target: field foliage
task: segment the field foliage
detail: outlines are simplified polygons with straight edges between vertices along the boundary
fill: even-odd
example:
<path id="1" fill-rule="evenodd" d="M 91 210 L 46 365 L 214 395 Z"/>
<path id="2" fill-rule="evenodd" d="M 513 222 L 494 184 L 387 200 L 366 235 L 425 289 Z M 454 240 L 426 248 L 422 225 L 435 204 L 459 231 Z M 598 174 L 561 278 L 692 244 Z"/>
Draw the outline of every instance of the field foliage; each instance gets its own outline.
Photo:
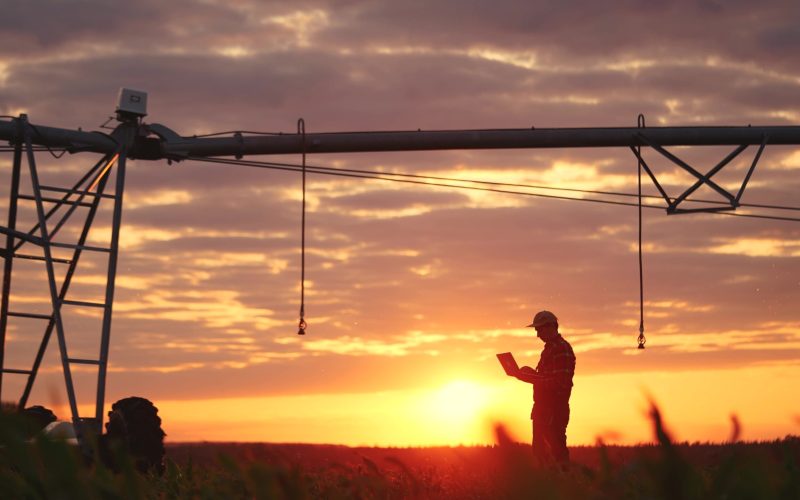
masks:
<path id="1" fill-rule="evenodd" d="M 227 498 L 560 498 L 614 499 L 623 498 L 690 499 L 720 498 L 729 499 L 800 499 L 800 440 L 796 436 L 764 443 L 675 444 L 665 430 L 656 408 L 650 413 L 657 444 L 634 447 L 604 446 L 571 448 L 573 464 L 568 470 L 533 465 L 529 447 L 512 441 L 501 426 L 496 428 L 497 445 L 481 447 L 408 448 L 350 448 L 345 446 L 201 443 L 168 445 L 165 474 L 137 474 L 132 459 L 117 451 L 114 471 L 101 462 L 88 460 L 78 448 L 39 436 L 28 440 L 24 423 L 14 415 L 3 415 L 0 424 L 0 490 L 3 498 Z"/>

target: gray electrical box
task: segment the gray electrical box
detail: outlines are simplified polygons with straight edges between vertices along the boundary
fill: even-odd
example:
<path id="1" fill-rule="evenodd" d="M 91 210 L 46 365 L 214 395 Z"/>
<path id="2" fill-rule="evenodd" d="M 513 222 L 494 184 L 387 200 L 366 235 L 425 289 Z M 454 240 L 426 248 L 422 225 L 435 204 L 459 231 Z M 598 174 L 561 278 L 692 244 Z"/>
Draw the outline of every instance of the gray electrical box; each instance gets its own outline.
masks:
<path id="1" fill-rule="evenodd" d="M 119 92 L 118 105 L 116 111 L 119 114 L 134 115 L 132 116 L 143 117 L 147 115 L 147 94 L 146 92 L 125 88 L 121 88 Z"/>

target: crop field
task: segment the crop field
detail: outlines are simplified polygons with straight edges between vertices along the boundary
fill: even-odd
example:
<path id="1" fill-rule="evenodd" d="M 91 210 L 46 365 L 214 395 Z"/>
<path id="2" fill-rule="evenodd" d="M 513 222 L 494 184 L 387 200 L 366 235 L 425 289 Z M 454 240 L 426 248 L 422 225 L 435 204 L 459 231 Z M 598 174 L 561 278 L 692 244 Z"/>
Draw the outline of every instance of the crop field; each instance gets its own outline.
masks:
<path id="1" fill-rule="evenodd" d="M 713 444 L 671 442 L 655 409 L 651 415 L 657 444 L 631 447 L 615 446 L 572 447 L 571 452 L 572 465 L 568 470 L 533 465 L 528 445 L 511 441 L 501 426 L 496 428 L 497 444 L 492 446 L 417 448 L 356 448 L 328 445 L 241 443 L 179 443 L 168 445 L 164 475 L 137 473 L 130 459 L 121 453 L 116 459 L 116 472 L 101 463 L 87 462 L 73 446 L 41 438 L 27 441 L 14 420 L 6 416 L 0 431 L 2 458 L 0 465 L 0 490 L 5 498 L 464 498 L 655 498 L 800 499 L 800 438 L 790 436 L 774 442 Z"/>

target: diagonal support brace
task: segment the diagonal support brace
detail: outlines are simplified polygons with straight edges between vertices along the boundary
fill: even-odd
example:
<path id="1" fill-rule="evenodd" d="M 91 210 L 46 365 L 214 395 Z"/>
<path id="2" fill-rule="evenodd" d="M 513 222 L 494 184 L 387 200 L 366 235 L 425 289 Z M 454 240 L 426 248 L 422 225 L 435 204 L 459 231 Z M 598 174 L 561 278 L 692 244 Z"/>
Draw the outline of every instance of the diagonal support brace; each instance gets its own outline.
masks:
<path id="1" fill-rule="evenodd" d="M 667 210 L 668 213 L 675 212 L 680 204 L 691 194 L 704 184 L 711 186 L 711 178 L 734 159 L 749 146 L 741 145 L 721 161 L 706 174 L 700 177 L 698 181 L 686 190 L 673 201 L 669 206 Z M 725 192 L 731 204 L 734 209 L 739 205 L 734 196 L 726 191 Z"/>
<path id="2" fill-rule="evenodd" d="M 660 145 L 656 144 L 642 134 L 637 134 L 640 139 L 675 164 L 699 179 L 701 184 L 705 184 L 716 191 L 731 202 L 732 204 L 735 203 L 735 197 L 730 193 L 710 179 L 710 175 L 705 176 L 699 172 L 687 163 L 662 147 Z"/>
<path id="3" fill-rule="evenodd" d="M 694 176 L 698 179 L 694 184 L 677 197 L 673 199 L 669 197 L 639 151 L 631 146 L 631 150 L 640 162 L 667 204 L 667 214 L 677 214 L 701 212 L 716 212 L 730 210 L 734 210 L 738 207 L 745 188 L 757 164 L 768 141 L 768 136 L 764 135 L 760 146 L 736 196 L 731 193 L 710 179 L 748 148 L 747 144 L 740 145 L 719 162 L 704 175 L 684 161 L 661 146 L 655 143 L 641 133 L 635 134 L 639 140 L 648 145 L 675 164 Z M 731 206 L 722 207 L 683 209 L 678 206 L 683 202 L 703 184 L 707 185 L 725 198 Z"/>

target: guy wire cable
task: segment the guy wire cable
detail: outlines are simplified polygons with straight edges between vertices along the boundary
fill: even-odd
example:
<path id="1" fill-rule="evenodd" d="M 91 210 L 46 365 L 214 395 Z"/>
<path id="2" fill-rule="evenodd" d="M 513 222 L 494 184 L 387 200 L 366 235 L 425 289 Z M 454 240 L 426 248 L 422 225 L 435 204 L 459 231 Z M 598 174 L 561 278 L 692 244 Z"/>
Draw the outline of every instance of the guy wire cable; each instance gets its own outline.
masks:
<path id="1" fill-rule="evenodd" d="M 421 179 L 440 180 L 463 183 L 471 183 L 498 186 L 520 187 L 524 188 L 617 196 L 638 198 L 637 193 L 631 193 L 558 187 L 517 183 L 507 183 L 494 181 L 467 179 L 395 172 L 386 172 L 357 169 L 340 168 L 317 166 L 312 165 L 307 168 L 315 173 L 325 174 L 330 171 L 332 176 L 341 173 L 361 173 L 366 175 L 383 177 L 368 177 L 386 180 L 395 180 L 383 176 L 416 178 Z M 190 157 L 186 160 L 223 163 L 246 166 L 269 168 L 273 168 L 277 170 L 299 171 L 301 166 L 289 163 L 273 162 L 263 162 L 252 160 L 231 160 L 224 158 Z M 737 207 L 750 208 L 762 208 L 775 210 L 800 211 L 800 206 L 789 206 L 746 203 L 740 203 Z M 687 202 L 712 204 L 730 206 L 727 201 L 690 198 L 686 198 Z M 642 198 L 664 199 L 660 196 L 642 194 Z M 447 185 L 451 187 L 466 187 L 464 186 L 455 186 Z M 422 183 L 432 185 L 439 185 L 430 183 Z"/>
<path id="2" fill-rule="evenodd" d="M 343 169 L 308 166 L 307 172 L 317 174 L 353 178 L 372 179 L 428 186 L 491 192 L 506 194 L 564 200 L 590 202 L 623 206 L 638 207 L 638 203 L 630 203 L 619 201 L 595 198 L 580 198 L 528 192 L 433 182 L 425 182 L 421 180 L 385 177 L 395 175 L 414 175 L 412 174 L 396 174 L 372 171 L 363 171 L 371 173 L 359 174 L 350 173 Z M 219 158 L 197 157 L 188 157 L 184 160 L 211 163 L 226 164 L 292 172 L 302 172 L 302 165 Z M 712 214 L 785 221 L 800 222 L 800 218 L 785 217 L 757 214 L 745 214 L 729 212 L 714 212 Z M 762 207 L 787 210 L 800 210 L 800 207 L 771 206 Z M 642 204 L 644 208 L 665 210 L 665 206 Z M 568 188 L 540 187 L 529 186 L 537 189 L 564 190 Z M 577 192 L 596 194 L 596 192 L 588 190 L 569 189 Z M 613 193 L 614 196 L 637 196 L 636 194 L 622 193 Z M 453 178 L 453 182 L 471 182 L 482 183 L 490 181 L 465 181 Z M 760 207 L 762 206 L 740 204 L 744 207 Z M 688 201 L 698 202 L 701 201 L 687 198 Z M 661 199 L 659 196 L 648 196 L 642 196 Z"/>
<path id="3" fill-rule="evenodd" d="M 314 169 L 316 173 L 325 173 L 321 171 L 352 173 L 360 173 L 370 175 L 374 175 L 423 179 L 500 186 L 514 187 L 593 194 L 609 195 L 623 197 L 631 197 L 638 198 L 638 194 L 598 190 L 593 190 L 515 183 L 470 179 L 461 179 L 457 178 L 397 172 L 387 172 L 358 169 L 339 168 L 310 165 L 308 169 Z M 262 166 L 266 168 L 270 166 L 290 168 L 300 170 L 300 166 L 291 163 L 271 162 L 264 162 L 253 160 L 236 160 L 237 164 L 257 167 Z M 780 210 L 800 211 L 800 206 L 787 206 L 745 203 L 740 203 L 738 207 L 755 208 L 762 208 Z M 729 206 L 728 201 L 686 198 L 687 202 L 714 204 Z M 213 161 L 217 160 L 221 163 L 229 163 L 227 158 L 189 157 L 188 160 L 201 161 Z M 642 198 L 664 199 L 660 196 L 642 194 Z M 388 178 L 384 180 L 393 180 Z"/>

